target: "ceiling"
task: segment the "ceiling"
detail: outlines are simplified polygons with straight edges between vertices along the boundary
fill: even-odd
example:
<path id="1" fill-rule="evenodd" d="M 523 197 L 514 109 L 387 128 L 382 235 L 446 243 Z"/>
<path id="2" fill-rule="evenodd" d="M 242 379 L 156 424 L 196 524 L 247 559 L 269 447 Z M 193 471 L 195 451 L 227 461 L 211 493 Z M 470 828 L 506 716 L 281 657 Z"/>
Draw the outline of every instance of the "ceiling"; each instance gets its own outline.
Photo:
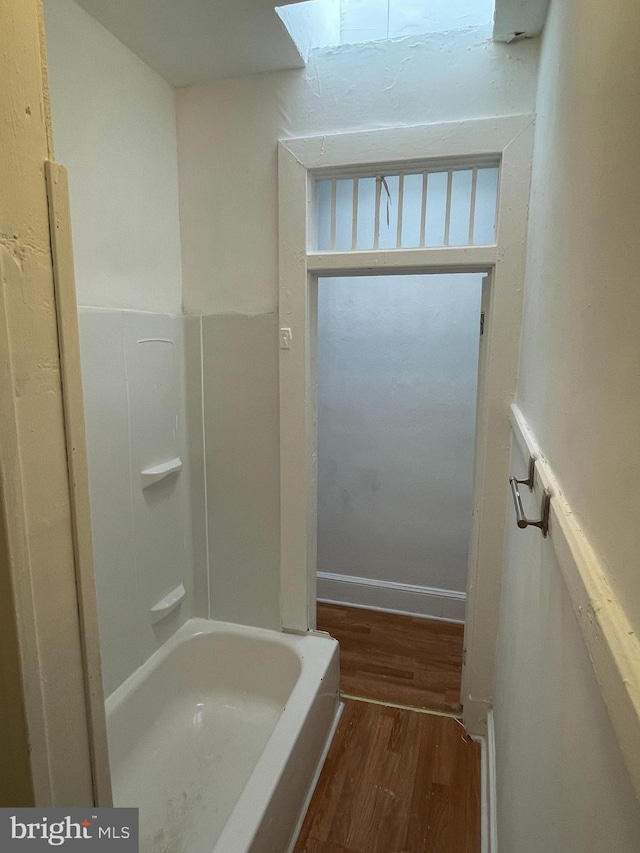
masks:
<path id="1" fill-rule="evenodd" d="M 173 85 L 182 86 L 205 83 L 214 80 L 263 72 L 305 67 L 299 51 L 274 8 L 274 0 L 115 0 L 76 0 L 80 5 L 147 64 Z M 298 0 L 282 0 L 277 5 L 284 5 Z"/>
<path id="2" fill-rule="evenodd" d="M 82 7 L 167 81 L 176 86 L 198 85 L 220 79 L 244 76 L 251 74 L 305 67 L 300 52 L 274 8 L 276 0 L 76 0 Z M 494 39 L 508 42 L 518 37 L 537 35 L 543 26 L 549 0 L 496 0 Z M 300 0 L 280 0 L 279 6 L 300 2 Z"/>

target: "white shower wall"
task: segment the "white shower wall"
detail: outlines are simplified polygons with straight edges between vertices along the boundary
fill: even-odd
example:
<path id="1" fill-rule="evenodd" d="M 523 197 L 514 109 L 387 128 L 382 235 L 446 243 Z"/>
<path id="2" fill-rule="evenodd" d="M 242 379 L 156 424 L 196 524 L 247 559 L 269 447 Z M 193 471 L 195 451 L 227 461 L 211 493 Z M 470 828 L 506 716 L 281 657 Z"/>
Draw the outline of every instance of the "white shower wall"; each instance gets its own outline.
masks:
<path id="1" fill-rule="evenodd" d="M 174 89 L 71 0 L 45 0 L 45 18 L 56 160 L 68 168 L 81 348 L 94 553 L 104 683 L 107 696 L 139 666 L 191 615 L 208 615 L 203 484 L 198 469 L 192 478 L 190 449 L 199 464 L 197 435 L 202 426 L 201 411 L 187 424 L 185 366 L 185 320 L 183 316 Z M 143 492 L 141 488 L 140 469 L 180 456 L 184 470 Z M 181 605 L 163 619 L 153 623 L 149 608 L 182 582 L 187 593 Z M 192 364 L 199 366 L 199 345 Z"/>
<path id="2" fill-rule="evenodd" d="M 95 567 L 105 691 L 108 695 L 151 655 L 189 616 L 207 614 L 206 592 L 194 569 L 190 504 L 190 476 L 187 445 L 183 317 L 150 313 L 80 308 L 79 317 Z M 185 464 L 182 471 L 143 491 L 140 473 L 141 469 L 179 456 Z M 183 582 L 187 594 L 182 604 L 164 619 L 152 624 L 150 607 Z M 156 347 L 166 347 L 167 353 L 146 352 Z"/>

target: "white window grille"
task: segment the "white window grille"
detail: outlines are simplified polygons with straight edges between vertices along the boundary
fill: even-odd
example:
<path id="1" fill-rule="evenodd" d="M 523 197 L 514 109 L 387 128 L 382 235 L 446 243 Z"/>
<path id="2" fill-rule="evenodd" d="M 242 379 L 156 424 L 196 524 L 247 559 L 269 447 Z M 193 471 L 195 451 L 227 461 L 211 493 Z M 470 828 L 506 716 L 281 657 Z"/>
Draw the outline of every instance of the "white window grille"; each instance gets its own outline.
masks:
<path id="1" fill-rule="evenodd" d="M 497 165 L 427 169 L 418 171 L 316 179 L 317 251 L 340 251 L 481 245 L 495 244 L 499 170 Z"/>

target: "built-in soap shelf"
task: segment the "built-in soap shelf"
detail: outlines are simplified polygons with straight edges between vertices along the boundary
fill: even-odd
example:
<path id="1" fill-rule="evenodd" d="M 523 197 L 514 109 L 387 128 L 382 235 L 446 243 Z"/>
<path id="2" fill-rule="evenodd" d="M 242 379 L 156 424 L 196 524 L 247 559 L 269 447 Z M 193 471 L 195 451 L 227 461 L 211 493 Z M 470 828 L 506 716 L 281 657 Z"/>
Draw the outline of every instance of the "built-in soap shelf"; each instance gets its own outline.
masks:
<path id="1" fill-rule="evenodd" d="M 185 597 L 186 593 L 184 585 L 180 584 L 154 605 L 150 608 L 152 624 L 165 617 L 179 605 Z"/>
<path id="2" fill-rule="evenodd" d="M 141 484 L 143 490 L 152 485 L 159 482 L 172 475 L 181 472 L 183 465 L 182 461 L 178 456 L 176 458 L 166 461 L 155 466 L 147 467 L 141 471 Z"/>

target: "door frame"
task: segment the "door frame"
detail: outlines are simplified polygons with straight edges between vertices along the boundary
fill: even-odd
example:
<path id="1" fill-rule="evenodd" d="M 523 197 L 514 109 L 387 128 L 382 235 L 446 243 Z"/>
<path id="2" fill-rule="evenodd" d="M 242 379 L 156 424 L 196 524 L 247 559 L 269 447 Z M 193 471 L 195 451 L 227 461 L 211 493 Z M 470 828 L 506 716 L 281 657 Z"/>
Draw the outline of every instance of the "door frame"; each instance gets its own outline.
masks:
<path id="1" fill-rule="evenodd" d="M 315 629 L 317 509 L 316 383 L 317 277 L 328 276 L 409 272 L 490 272 L 493 283 L 484 327 L 482 396 L 478 401 L 472 532 L 469 560 L 462 697 L 465 724 L 472 735 L 485 735 L 487 714 L 492 704 L 495 643 L 497 639 L 510 441 L 509 407 L 515 396 L 518 363 L 534 121 L 533 115 L 513 116 L 280 140 L 278 148 L 279 182 L 280 474 L 281 547 L 280 606 L 282 630 L 301 632 Z M 379 168 L 390 172 L 433 163 L 453 164 L 463 159 L 479 162 L 492 160 L 501 164 L 495 245 L 481 246 L 330 252 L 315 252 L 315 176 Z"/>

